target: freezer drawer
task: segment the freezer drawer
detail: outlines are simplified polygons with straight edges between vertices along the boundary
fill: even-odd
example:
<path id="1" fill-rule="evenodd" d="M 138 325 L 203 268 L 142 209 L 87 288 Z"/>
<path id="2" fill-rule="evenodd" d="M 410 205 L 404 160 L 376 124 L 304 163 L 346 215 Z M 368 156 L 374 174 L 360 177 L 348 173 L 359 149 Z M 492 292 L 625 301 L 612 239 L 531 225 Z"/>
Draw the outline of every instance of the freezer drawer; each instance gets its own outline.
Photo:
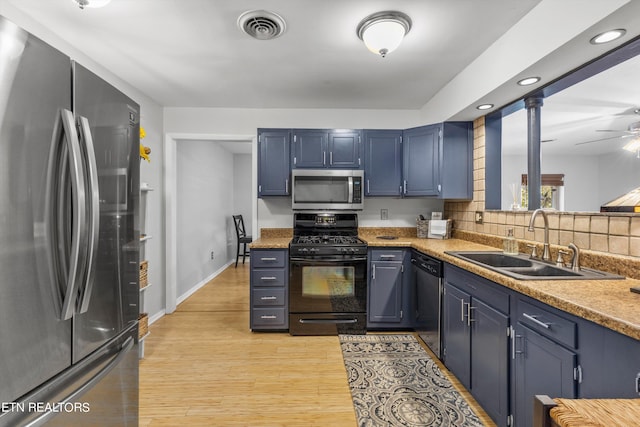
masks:
<path id="1" fill-rule="evenodd" d="M 22 399 L 14 402 L 12 410 L 0 415 L 0 426 L 39 426 L 43 425 L 59 427 L 98 425 L 104 427 L 138 426 L 138 374 L 137 323 L 80 363 L 73 366 Z"/>

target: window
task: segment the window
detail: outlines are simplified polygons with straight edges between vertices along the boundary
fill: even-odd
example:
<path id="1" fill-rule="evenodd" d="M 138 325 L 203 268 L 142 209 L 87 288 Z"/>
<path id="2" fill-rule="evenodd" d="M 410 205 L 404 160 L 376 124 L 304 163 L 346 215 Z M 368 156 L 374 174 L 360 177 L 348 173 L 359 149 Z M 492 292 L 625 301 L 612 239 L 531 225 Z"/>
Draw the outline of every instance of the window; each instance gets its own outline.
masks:
<path id="1" fill-rule="evenodd" d="M 541 200 L 540 207 L 560 210 L 564 210 L 564 174 L 541 174 Z M 521 174 L 521 205 L 526 208 L 528 205 L 528 193 L 527 174 Z"/>

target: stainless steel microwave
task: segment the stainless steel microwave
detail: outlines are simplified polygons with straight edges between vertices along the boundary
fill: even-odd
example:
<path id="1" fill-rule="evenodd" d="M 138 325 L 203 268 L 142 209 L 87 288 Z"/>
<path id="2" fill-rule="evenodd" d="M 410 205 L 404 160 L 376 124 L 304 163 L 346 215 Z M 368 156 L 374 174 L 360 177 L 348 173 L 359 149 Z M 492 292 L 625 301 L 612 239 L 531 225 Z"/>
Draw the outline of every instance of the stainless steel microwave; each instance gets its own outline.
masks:
<path id="1" fill-rule="evenodd" d="M 363 182 L 364 172 L 360 170 L 312 169 L 293 169 L 292 174 L 292 209 L 297 210 L 363 210 Z"/>

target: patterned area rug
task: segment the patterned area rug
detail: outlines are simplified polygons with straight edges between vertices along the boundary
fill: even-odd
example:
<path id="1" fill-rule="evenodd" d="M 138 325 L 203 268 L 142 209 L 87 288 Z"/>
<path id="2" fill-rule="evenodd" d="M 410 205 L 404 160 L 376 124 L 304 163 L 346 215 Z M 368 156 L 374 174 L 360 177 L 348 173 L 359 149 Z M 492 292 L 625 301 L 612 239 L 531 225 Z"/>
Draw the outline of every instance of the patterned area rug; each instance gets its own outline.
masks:
<path id="1" fill-rule="evenodd" d="M 446 426 L 483 427 L 482 423 L 463 398 L 455 389 L 413 335 L 397 334 L 399 335 L 340 335 L 341 346 L 359 427 L 420 426 Z"/>

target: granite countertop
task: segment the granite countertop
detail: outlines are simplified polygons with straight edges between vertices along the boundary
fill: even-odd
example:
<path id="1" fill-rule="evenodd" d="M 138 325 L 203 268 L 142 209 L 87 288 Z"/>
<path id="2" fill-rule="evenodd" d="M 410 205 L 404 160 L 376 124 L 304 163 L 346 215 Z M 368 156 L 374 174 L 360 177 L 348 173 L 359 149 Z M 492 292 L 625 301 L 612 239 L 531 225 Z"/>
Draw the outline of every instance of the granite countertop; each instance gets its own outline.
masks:
<path id="1" fill-rule="evenodd" d="M 274 248 L 283 249 L 287 249 L 291 240 L 291 237 L 262 237 L 252 242 L 249 246 L 252 249 L 265 249 Z"/>
<path id="2" fill-rule="evenodd" d="M 629 287 L 640 286 L 640 280 L 628 278 L 623 280 L 547 280 L 542 281 L 530 280 L 523 281 L 511 278 L 445 253 L 447 251 L 465 251 L 476 250 L 497 251 L 495 247 L 460 239 L 451 239 L 443 240 L 416 238 L 415 229 L 396 229 L 373 228 L 365 230 L 361 229 L 359 237 L 371 247 L 399 247 L 412 248 L 457 266 L 554 307 L 636 339 L 640 341 L 640 294 L 630 292 Z M 249 246 L 252 248 L 287 248 L 292 236 L 284 232 L 264 235 Z M 397 239 L 387 241 L 376 237 L 394 234 Z"/>
<path id="3" fill-rule="evenodd" d="M 613 280 L 609 279 L 603 280 L 517 280 L 445 253 L 445 251 L 471 251 L 476 250 L 497 251 L 497 248 L 464 240 L 454 239 L 441 240 L 399 236 L 397 240 L 381 240 L 371 233 L 359 236 L 371 247 L 410 247 L 464 269 L 559 309 L 636 339 L 640 340 L 640 294 L 630 292 L 629 287 L 640 286 L 640 280 L 633 279 Z"/>

